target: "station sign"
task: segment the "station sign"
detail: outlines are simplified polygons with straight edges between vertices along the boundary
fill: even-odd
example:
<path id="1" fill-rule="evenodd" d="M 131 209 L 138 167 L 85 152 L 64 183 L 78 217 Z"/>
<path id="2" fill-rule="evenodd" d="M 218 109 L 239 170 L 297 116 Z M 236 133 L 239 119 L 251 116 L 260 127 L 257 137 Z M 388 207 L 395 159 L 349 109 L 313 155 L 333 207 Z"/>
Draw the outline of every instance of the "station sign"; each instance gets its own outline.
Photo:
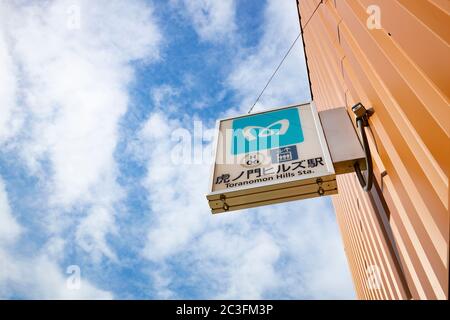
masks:
<path id="1" fill-rule="evenodd" d="M 212 213 L 216 213 L 320 196 L 333 194 L 337 193 L 337 188 L 334 169 L 319 117 L 313 102 L 305 104 L 287 106 L 257 113 L 219 120 L 217 124 L 217 135 L 215 149 L 215 160 L 213 164 L 210 186 L 210 191 L 207 197 Z"/>

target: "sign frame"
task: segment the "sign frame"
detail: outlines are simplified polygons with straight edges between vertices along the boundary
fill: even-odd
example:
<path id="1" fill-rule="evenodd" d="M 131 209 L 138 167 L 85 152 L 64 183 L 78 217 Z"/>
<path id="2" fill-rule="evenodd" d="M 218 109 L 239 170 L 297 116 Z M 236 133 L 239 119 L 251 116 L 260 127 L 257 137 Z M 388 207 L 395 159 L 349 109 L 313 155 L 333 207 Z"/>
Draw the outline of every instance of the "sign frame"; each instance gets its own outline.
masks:
<path id="1" fill-rule="evenodd" d="M 207 196 L 212 213 L 216 213 L 260 206 L 267 204 L 276 203 L 318 196 L 335 194 L 337 193 L 336 174 L 330 152 L 319 115 L 314 102 L 307 102 L 287 105 L 249 114 L 218 119 L 215 128 L 214 157 L 211 166 L 210 178 L 208 188 L 209 192 Z M 310 106 L 315 128 L 326 167 L 327 174 L 320 173 L 315 173 L 307 178 L 302 178 L 298 176 L 287 178 L 280 182 L 268 181 L 234 187 L 227 189 L 213 191 L 220 135 L 220 127 L 223 122 L 270 112 L 302 106 Z M 279 198 L 272 198 L 278 193 Z M 255 201 L 256 198 L 260 198 L 259 200 Z"/>

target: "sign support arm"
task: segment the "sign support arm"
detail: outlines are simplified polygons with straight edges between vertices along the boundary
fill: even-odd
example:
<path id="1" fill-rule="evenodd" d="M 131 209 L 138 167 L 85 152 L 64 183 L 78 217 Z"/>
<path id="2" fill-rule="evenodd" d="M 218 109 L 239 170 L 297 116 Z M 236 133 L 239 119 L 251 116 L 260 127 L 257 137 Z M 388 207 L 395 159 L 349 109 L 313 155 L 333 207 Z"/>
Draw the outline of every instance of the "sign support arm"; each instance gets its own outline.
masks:
<path id="1" fill-rule="evenodd" d="M 352 111 L 356 114 L 356 123 L 360 133 L 362 139 L 363 145 L 363 149 L 365 153 L 365 157 L 367 173 L 367 177 L 365 177 L 361 170 L 358 162 L 355 162 L 354 167 L 357 176 L 361 186 L 364 190 L 364 191 L 368 192 L 371 190 L 373 182 L 373 166 L 372 159 L 367 137 L 365 130 L 365 127 L 368 127 L 369 125 L 368 119 L 374 112 L 372 108 L 366 110 L 362 103 L 358 103 L 352 107 Z"/>

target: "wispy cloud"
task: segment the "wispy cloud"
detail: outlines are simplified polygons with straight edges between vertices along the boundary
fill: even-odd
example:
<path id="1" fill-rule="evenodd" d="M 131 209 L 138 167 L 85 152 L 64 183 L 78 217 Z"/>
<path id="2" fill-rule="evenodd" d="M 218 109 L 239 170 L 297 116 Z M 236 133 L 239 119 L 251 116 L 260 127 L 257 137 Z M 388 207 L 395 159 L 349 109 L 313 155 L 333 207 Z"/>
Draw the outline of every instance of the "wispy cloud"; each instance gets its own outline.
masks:
<path id="1" fill-rule="evenodd" d="M 179 9 L 182 13 L 191 23 L 200 38 L 204 41 L 221 42 L 219 41 L 229 40 L 236 28 L 235 18 L 236 14 L 236 4 L 234 0 L 223 1 L 207 0 L 172 0 L 171 3 Z"/>
<path id="2" fill-rule="evenodd" d="M 22 230 L 20 226 L 15 219 L 12 214 L 4 184 L 3 180 L 0 177 L 0 222 L 1 220 L 0 229 L 0 246 L 3 244 L 7 244 L 15 241 L 20 234 Z"/>
<path id="3" fill-rule="evenodd" d="M 113 295 L 109 292 L 98 289 L 85 278 L 79 290 L 69 290 L 67 284 L 67 274 L 64 274 L 57 262 L 58 258 L 52 257 L 55 252 L 51 247 L 36 254 L 31 256 L 24 256 L 18 255 L 14 249 L 24 229 L 14 218 L 5 189 L 4 182 L 0 178 L 0 292 L 0 299 L 19 297 L 26 297 L 30 299 L 112 299 Z"/>

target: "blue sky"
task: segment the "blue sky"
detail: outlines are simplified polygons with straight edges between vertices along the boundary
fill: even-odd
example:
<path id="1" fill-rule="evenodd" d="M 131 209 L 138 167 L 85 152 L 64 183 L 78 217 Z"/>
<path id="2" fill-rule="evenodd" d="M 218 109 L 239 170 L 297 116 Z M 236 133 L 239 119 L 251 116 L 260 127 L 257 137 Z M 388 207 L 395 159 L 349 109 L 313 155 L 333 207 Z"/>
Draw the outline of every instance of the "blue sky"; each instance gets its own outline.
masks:
<path id="1" fill-rule="evenodd" d="M 205 196 L 208 186 L 211 141 L 215 119 L 246 112 L 299 31 L 295 0 L 239 1 L 188 0 L 154 1 L 4 1 L 0 2 L 0 261 L 0 298 L 114 299 L 267 299 L 346 299 L 355 297 L 330 198 L 313 199 L 211 216 Z M 300 40 L 256 106 L 257 110 L 310 100 Z M 172 157 L 179 146 L 178 136 L 186 133 L 192 135 L 192 156 L 178 163 Z M 194 134 L 194 126 L 202 126 Z"/>

